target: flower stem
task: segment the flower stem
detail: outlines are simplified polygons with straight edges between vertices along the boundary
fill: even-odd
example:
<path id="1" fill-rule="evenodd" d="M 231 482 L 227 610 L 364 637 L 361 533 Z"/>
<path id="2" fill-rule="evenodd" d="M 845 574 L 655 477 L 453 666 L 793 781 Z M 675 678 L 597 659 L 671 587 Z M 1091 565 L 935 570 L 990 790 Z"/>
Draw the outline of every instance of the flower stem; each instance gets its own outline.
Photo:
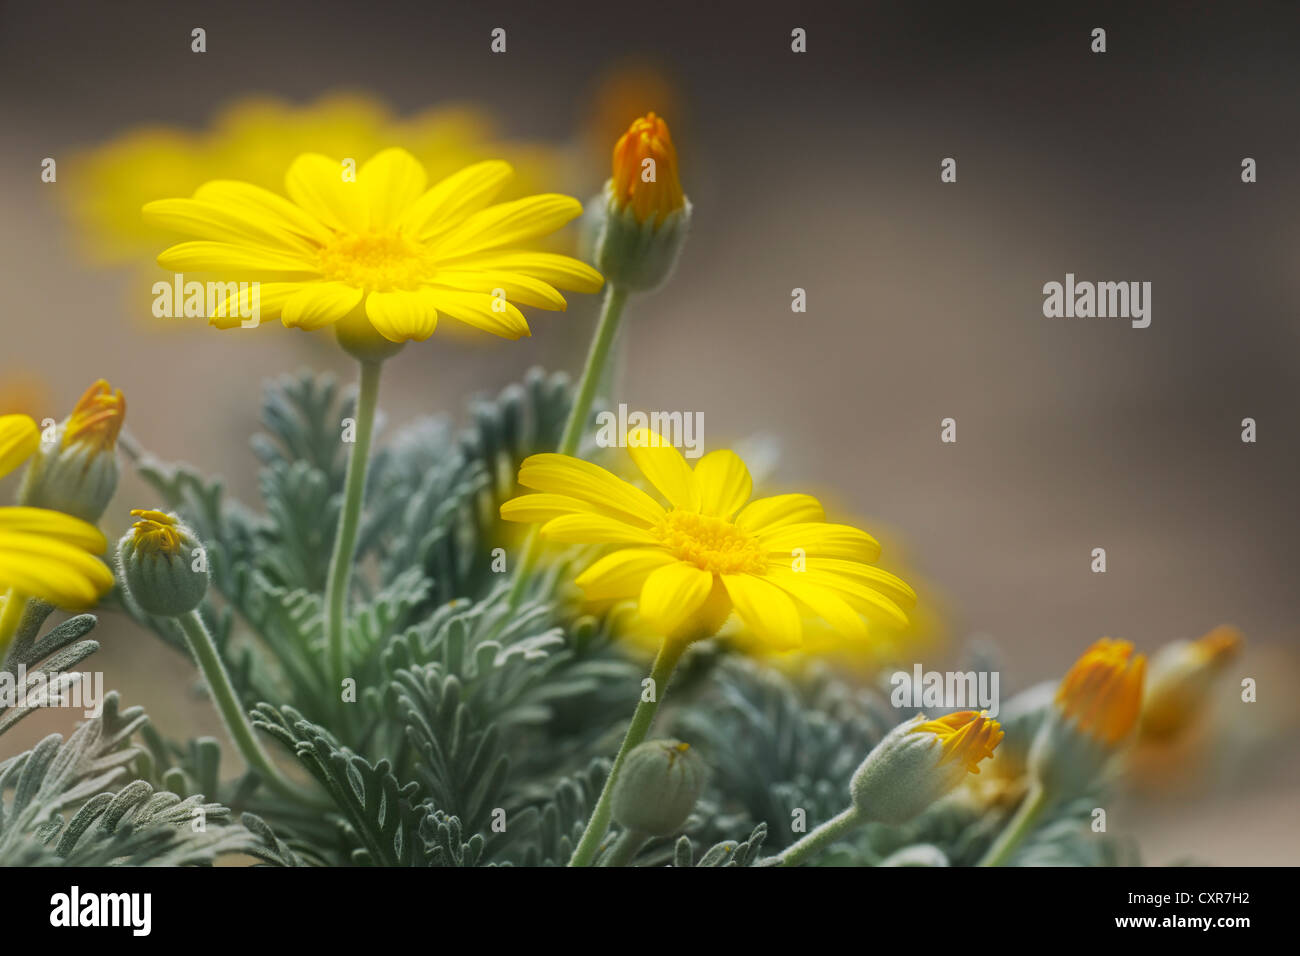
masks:
<path id="1" fill-rule="evenodd" d="M 1026 796 L 1014 816 L 977 865 L 990 867 L 1002 865 L 1014 850 L 1031 831 L 1048 802 L 1045 788 L 1035 782 Z"/>
<path id="2" fill-rule="evenodd" d="M 276 792 L 291 799 L 315 804 L 319 801 L 283 777 L 263 749 L 247 716 L 241 706 L 215 644 L 197 611 L 192 611 L 176 619 L 184 633 L 191 651 L 203 675 L 232 740 L 248 765 Z"/>
<path id="3" fill-rule="evenodd" d="M 558 449 L 559 454 L 574 455 L 577 451 L 605 367 L 619 327 L 629 292 L 611 283 L 607 289 L 596 331 L 591 343 L 581 379 Z"/>
<path id="4" fill-rule="evenodd" d="M 645 845 L 650 838 L 646 833 L 633 829 L 625 829 L 618 837 L 610 849 L 601 859 L 599 865 L 603 867 L 625 867 Z"/>
<path id="5" fill-rule="evenodd" d="M 577 451 L 610 355 L 611 348 L 616 339 L 629 292 L 611 282 L 607 287 L 598 324 L 588 352 L 582 375 L 557 450 L 559 454 L 574 455 Z M 538 556 L 540 540 L 535 526 L 527 537 L 507 600 L 511 610 L 518 606 Z"/>
<path id="6" fill-rule="evenodd" d="M 643 695 L 637 706 L 625 736 L 585 830 L 569 861 L 569 866 L 589 866 L 595 856 L 608 829 L 611 816 L 611 803 L 613 788 L 628 753 L 645 739 L 674 669 L 687 645 L 684 641 L 665 640 L 661 646 L 650 673 L 654 698 L 647 701 Z"/>
<path id="7" fill-rule="evenodd" d="M 776 856 L 775 860 L 779 865 L 786 866 L 798 865 L 831 843 L 866 821 L 856 806 L 851 805 L 839 814 L 819 826 Z"/>
<path id="8" fill-rule="evenodd" d="M 346 659 L 344 641 L 344 626 L 347 600 L 363 501 L 370 448 L 376 411 L 382 361 L 361 359 L 359 391 L 355 417 L 355 441 L 350 452 L 345 481 L 344 498 L 329 568 L 325 600 L 326 630 L 330 675 L 337 686 L 346 676 Z"/>

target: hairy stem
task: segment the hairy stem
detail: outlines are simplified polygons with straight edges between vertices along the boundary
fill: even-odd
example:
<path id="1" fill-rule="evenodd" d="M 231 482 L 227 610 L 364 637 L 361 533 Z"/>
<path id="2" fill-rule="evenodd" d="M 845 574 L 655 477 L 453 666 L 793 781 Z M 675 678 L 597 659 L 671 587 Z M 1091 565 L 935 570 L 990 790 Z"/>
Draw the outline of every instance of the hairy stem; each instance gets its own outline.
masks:
<path id="1" fill-rule="evenodd" d="M 978 866 L 1001 866 L 1014 850 L 1031 831 L 1048 802 L 1046 792 L 1042 786 L 1035 783 L 1022 802 L 1015 815 L 980 861 Z"/>
<path id="2" fill-rule="evenodd" d="M 215 644 L 196 609 L 176 619 L 184 632 L 186 640 L 226 726 L 228 733 L 246 762 L 274 791 L 293 800 L 320 803 L 317 799 L 284 778 L 263 749 L 247 716 L 241 706 Z"/>
<path id="3" fill-rule="evenodd" d="M 344 641 L 344 627 L 348 595 L 362 508 L 382 365 L 381 361 L 361 360 L 360 365 L 360 380 L 355 423 L 355 439 L 348 460 L 343 503 L 329 568 L 325 600 L 326 632 L 330 673 L 335 685 L 335 693 L 346 674 L 346 659 Z"/>
<path id="4" fill-rule="evenodd" d="M 633 829 L 625 829 L 620 834 L 610 849 L 601 859 L 599 865 L 603 867 L 625 867 L 645 845 L 651 839 L 646 833 Z"/>
<path id="5" fill-rule="evenodd" d="M 628 295 L 627 291 L 611 283 L 607 287 L 598 324 L 590 346 L 573 404 L 569 413 L 557 452 L 566 455 L 574 455 L 577 451 L 610 355 L 611 348 L 617 336 Z M 528 534 L 508 596 L 508 608 L 515 609 L 520 602 L 538 556 L 540 542 L 536 526 Z"/>
<path id="6" fill-rule="evenodd" d="M 780 865 L 785 866 L 799 865 L 830 844 L 866 821 L 856 806 L 851 806 L 819 826 L 776 856 L 774 860 Z"/>
<path id="7" fill-rule="evenodd" d="M 650 673 L 653 691 L 652 699 L 648 700 L 643 695 L 637 706 L 623 741 L 580 841 L 570 859 L 568 866 L 589 866 L 594 858 L 608 829 L 611 816 L 611 801 L 613 789 L 628 753 L 645 739 L 673 672 L 687 644 L 682 641 L 665 640 L 661 646 Z"/>

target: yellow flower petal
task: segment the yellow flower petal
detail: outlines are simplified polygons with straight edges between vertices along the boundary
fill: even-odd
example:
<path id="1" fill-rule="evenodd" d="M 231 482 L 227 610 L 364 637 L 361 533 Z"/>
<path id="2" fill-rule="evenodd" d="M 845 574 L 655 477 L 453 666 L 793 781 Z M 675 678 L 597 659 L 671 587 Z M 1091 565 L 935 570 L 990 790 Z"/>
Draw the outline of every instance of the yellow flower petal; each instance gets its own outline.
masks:
<path id="1" fill-rule="evenodd" d="M 105 546 L 104 537 L 90 524 L 57 512 L 23 507 L 2 507 L 0 511 L 0 591 L 11 589 L 62 607 L 79 608 L 93 604 L 113 583 L 112 572 L 90 552 L 101 552 Z"/>
<path id="2" fill-rule="evenodd" d="M 734 452 L 727 450 L 718 450 L 707 454 L 695 465 L 694 473 L 701 497 L 701 510 L 705 513 L 729 519 L 746 504 L 752 491 L 752 478 L 745 464 Z"/>
<path id="3" fill-rule="evenodd" d="M 645 428 L 635 430 L 627 436 L 627 449 L 634 463 L 646 478 L 676 509 L 696 512 L 700 510 L 701 497 L 696 477 L 680 451 L 657 433 Z"/>
<path id="4" fill-rule="evenodd" d="M 540 280 L 519 273 L 497 272 L 473 270 L 459 270 L 454 268 L 437 271 L 435 288 L 458 291 L 486 293 L 495 295 L 497 289 L 501 290 L 506 301 L 519 305 L 529 306 L 554 311 L 564 311 L 567 307 L 566 300 L 554 287 Z"/>
<path id="5" fill-rule="evenodd" d="M 304 210 L 276 193 L 249 183 L 231 180 L 214 180 L 203 184 L 194 193 L 194 199 L 226 207 L 259 221 L 267 220 L 277 228 L 323 244 L 333 239 L 333 233 L 324 225 Z"/>
<path id="6" fill-rule="evenodd" d="M 578 576 L 575 583 L 583 590 L 585 598 L 592 601 L 613 600 L 637 597 L 651 573 L 669 564 L 679 563 L 670 554 L 662 550 L 644 548 L 619 549 L 601 558 Z"/>
<path id="7" fill-rule="evenodd" d="M 471 326 L 504 338 L 515 340 L 531 335 L 525 317 L 514 305 L 487 294 L 463 292 L 426 288 L 431 302 L 437 310 Z"/>
<path id="8" fill-rule="evenodd" d="M 425 191 L 428 179 L 424 168 L 407 150 L 395 147 L 384 150 L 367 161 L 358 173 L 358 181 L 363 188 L 369 212 L 369 227 L 378 231 L 397 224 L 406 212 Z"/>
<path id="9" fill-rule="evenodd" d="M 541 194 L 493 206 L 474 214 L 446 234 L 437 238 L 436 246 L 439 257 L 457 257 L 539 237 L 553 232 L 582 213 L 582 206 L 575 198 L 557 194 Z"/>
<path id="10" fill-rule="evenodd" d="M 367 195 L 358 181 L 344 181 L 342 163 L 318 153 L 308 153 L 300 156 L 292 163 L 285 177 L 286 191 L 295 203 L 328 227 L 341 232 L 364 233 L 369 225 Z"/>
<path id="11" fill-rule="evenodd" d="M 146 220 L 156 225 L 203 239 L 257 246 L 277 253 L 287 251 L 306 257 L 313 255 L 315 247 L 299 233 L 288 228 L 274 217 L 247 207 L 194 199 L 163 199 L 146 204 L 142 209 Z"/>
<path id="12" fill-rule="evenodd" d="M 295 282 L 261 282 L 256 284 L 258 323 L 280 318 L 285 304 L 290 298 L 307 287 L 307 283 Z M 245 313 L 251 313 L 254 294 L 254 287 L 250 285 L 243 290 L 226 298 L 209 318 L 209 325 L 223 329 L 243 327 Z"/>
<path id="13" fill-rule="evenodd" d="M 658 539 L 649 532 L 632 524 L 602 515 L 590 514 L 572 514 L 553 518 L 541 527 L 540 534 L 543 539 L 564 543 L 597 544 L 626 544 L 640 546 L 658 544 Z"/>
<path id="14" fill-rule="evenodd" d="M 804 494 L 786 494 L 755 499 L 743 508 L 736 518 L 736 524 L 746 530 L 754 533 L 796 523 L 821 522 L 825 520 L 825 512 L 820 502 L 812 496 Z"/>
<path id="15" fill-rule="evenodd" d="M 571 257 L 552 253 L 536 252 L 489 252 L 453 259 L 451 267 L 457 269 L 477 269 L 529 275 L 560 289 L 584 293 L 593 293 L 599 291 L 605 282 L 600 273 L 586 263 Z"/>
<path id="16" fill-rule="evenodd" d="M 177 272 L 234 272 L 242 274 L 263 274 L 269 272 L 317 274 L 317 265 L 307 257 L 293 252 L 288 249 L 276 250 L 262 247 L 211 241 L 189 241 L 172 246 L 158 256 L 157 263 L 165 269 Z"/>
<path id="17" fill-rule="evenodd" d="M 385 338 L 392 342 L 423 341 L 432 336 L 437 324 L 437 313 L 432 295 L 422 292 L 397 291 L 393 292 L 371 292 L 366 300 L 366 314 L 374 328 Z"/>
<path id="18" fill-rule="evenodd" d="M 427 241 L 472 214 L 481 210 L 490 203 L 513 173 L 509 164 L 498 159 L 471 165 L 444 179 L 419 197 L 403 214 L 399 223 L 404 232 L 421 241 Z"/>
<path id="19" fill-rule="evenodd" d="M 853 561 L 822 557 L 816 557 L 807 562 L 807 573 L 825 577 L 825 583 L 841 590 L 853 591 L 857 589 L 867 589 L 883 594 L 902 607 L 914 607 L 918 599 L 915 590 L 899 577 L 877 567 Z M 784 566 L 789 567 L 789 562 L 785 561 Z"/>
<path id="20" fill-rule="evenodd" d="M 675 561 L 651 572 L 643 584 L 638 607 L 642 616 L 664 636 L 674 636 L 702 606 L 712 590 L 713 575 L 687 563 Z"/>
<path id="21" fill-rule="evenodd" d="M 0 477 L 8 474 L 29 458 L 36 450 L 39 444 L 39 429 L 34 420 L 25 415 L 18 414 L 0 415 Z"/>
<path id="22" fill-rule="evenodd" d="M 570 496 L 547 493 L 523 494 L 503 503 L 499 511 L 504 520 L 532 523 L 544 522 L 564 514 L 599 514 L 622 520 L 628 520 L 626 514 L 603 504 L 581 500 Z"/>
<path id="23" fill-rule="evenodd" d="M 103 552 L 107 545 L 103 535 L 93 524 L 60 512 L 41 508 L 0 506 L 0 533 L 28 535 L 59 540 L 83 549 L 97 553 Z"/>
<path id="24" fill-rule="evenodd" d="M 309 330 L 315 330 L 334 323 L 348 315 L 361 301 L 363 290 L 338 282 L 317 282 L 304 285 L 284 302 L 281 313 L 282 321 L 286 327 L 298 327 Z"/>
<path id="25" fill-rule="evenodd" d="M 568 496 L 620 511 L 630 519 L 644 526 L 653 526 L 665 517 L 665 510 L 646 493 L 595 464 L 568 456 L 550 453 L 529 456 L 521 465 L 518 480 L 522 486 L 536 490 Z"/>
<path id="26" fill-rule="evenodd" d="M 808 557 L 820 557 L 839 558 L 866 563 L 874 562 L 880 553 L 880 545 L 867 533 L 847 525 L 815 522 L 802 522 L 782 525 L 776 528 L 757 532 L 757 536 L 764 549 L 770 552 L 788 555 L 795 549 L 802 549 Z"/>
<path id="27" fill-rule="evenodd" d="M 777 586 L 756 576 L 747 574 L 722 574 L 722 580 L 727 592 L 745 625 L 763 641 L 777 648 L 787 649 L 799 646 L 802 640 L 802 625 L 800 613 L 793 600 Z"/>
<path id="28" fill-rule="evenodd" d="M 812 610 L 818 616 L 825 620 L 839 636 L 864 641 L 867 636 L 867 628 L 862 616 L 846 601 L 833 590 L 810 580 L 806 573 L 795 572 L 789 569 L 770 570 L 765 577 Z"/>

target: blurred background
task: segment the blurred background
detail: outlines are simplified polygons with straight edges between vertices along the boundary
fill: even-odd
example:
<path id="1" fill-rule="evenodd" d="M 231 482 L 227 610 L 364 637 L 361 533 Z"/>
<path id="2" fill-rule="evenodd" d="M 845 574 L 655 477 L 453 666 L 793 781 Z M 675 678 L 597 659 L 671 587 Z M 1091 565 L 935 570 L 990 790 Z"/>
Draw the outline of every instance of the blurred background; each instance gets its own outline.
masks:
<path id="1" fill-rule="evenodd" d="M 606 178 L 612 142 L 635 116 L 654 109 L 670 122 L 696 218 L 679 272 L 663 292 L 634 299 L 623 336 L 624 373 L 617 398 L 634 408 L 702 411 L 708 449 L 761 433 L 780 440 L 777 490 L 814 489 L 886 540 L 885 566 L 912 568 L 942 612 L 954 657 L 972 634 L 990 637 L 1002 651 L 1002 692 L 1060 674 L 1088 643 L 1103 635 L 1133 639 L 1142 651 L 1231 622 L 1245 632 L 1248 650 L 1219 685 L 1217 744 L 1200 759 L 1155 772 L 1110 815 L 1111 830 L 1137 835 L 1148 862 L 1300 863 L 1297 661 L 1297 462 L 1300 145 L 1295 116 L 1300 13 L 1293 4 L 1035 4 L 685 3 L 374 3 L 0 4 L 0 268 L 6 300 L 0 322 L 0 407 L 61 419 L 90 381 L 103 376 L 128 394 L 128 430 L 154 454 L 227 476 L 234 495 L 256 500 L 255 459 L 248 447 L 263 379 L 305 364 L 352 380 L 350 364 L 325 340 L 276 328 L 220 333 L 198 320 L 155 320 L 149 310 L 160 243 L 130 213 L 144 200 L 186 194 L 204 178 L 239 178 L 257 132 L 295 129 L 288 116 L 349 116 L 359 140 L 411 147 L 431 164 L 508 155 L 533 189 L 593 196 Z M 459 415 L 468 394 L 497 391 L 533 365 L 578 372 L 599 302 L 575 294 L 567 314 L 530 313 L 534 337 L 514 344 L 442 331 L 388 363 L 381 401 L 390 426 L 433 411 Z M 164 725 L 220 735 L 214 712 L 192 698 L 190 664 L 123 620 L 108 619 L 99 632 L 105 681 Z M 1042 317 L 1042 286 L 1070 272 L 1080 279 L 1152 282 L 1152 323 Z M 68 728 L 64 713 L 33 716 L 5 738 L 6 751 Z M 112 539 L 148 493 L 128 474 L 104 527 Z M 144 191 L 122 210 L 103 200 L 110 186 Z M 1238 703 L 1240 677 L 1257 678 L 1259 703 Z M 1089 52 L 1092 28 L 1107 29 L 1107 53 Z M 956 419 L 958 443 L 940 443 L 940 421 Z M 1258 183 L 1241 183 L 1242 158 L 1258 161 Z M 807 30 L 807 54 L 790 52 L 792 28 Z M 957 183 L 939 182 L 944 157 L 957 159 Z M 1258 421 L 1258 443 L 1241 442 L 1242 418 Z M 58 160 L 58 182 L 41 182 L 42 158 Z M 790 312 L 792 288 L 807 290 L 807 313 Z M 507 52 L 488 51 L 494 27 L 507 30 Z M 1107 574 L 1090 572 L 1095 547 L 1107 549 Z M 205 28 L 207 53 L 191 53 L 192 28 Z"/>

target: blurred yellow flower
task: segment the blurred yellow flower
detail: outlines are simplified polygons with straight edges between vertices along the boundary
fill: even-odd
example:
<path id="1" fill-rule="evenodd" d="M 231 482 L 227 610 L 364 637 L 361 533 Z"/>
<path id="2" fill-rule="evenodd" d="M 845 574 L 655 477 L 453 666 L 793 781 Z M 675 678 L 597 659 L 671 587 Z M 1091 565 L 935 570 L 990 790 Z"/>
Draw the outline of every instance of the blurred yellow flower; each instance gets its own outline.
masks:
<path id="1" fill-rule="evenodd" d="M 634 464 L 668 502 L 667 508 L 639 488 L 592 463 L 560 454 L 531 455 L 521 466 L 518 483 L 539 493 L 523 495 L 501 505 L 505 520 L 540 523 L 543 541 L 618 546 L 579 575 L 576 581 L 590 601 L 638 599 L 640 615 L 664 637 L 696 638 L 714 633 L 733 610 L 766 643 L 784 648 L 801 645 L 806 619 L 823 620 L 846 639 L 866 639 L 866 616 L 904 625 L 916 594 L 902 579 L 870 565 L 880 554 L 876 540 L 858 528 L 825 522 L 821 504 L 810 495 L 790 494 L 751 500 L 752 480 L 745 463 L 732 451 L 709 452 L 692 469 L 679 451 L 651 430 L 641 428 L 628 435 L 627 446 Z"/>
<path id="2" fill-rule="evenodd" d="M 499 157 L 513 164 L 518 176 L 502 193 L 503 199 L 534 193 L 545 184 L 577 185 L 562 179 L 569 163 L 562 151 L 539 143 L 514 143 L 503 140 L 484 111 L 468 107 L 440 107 L 400 120 L 380 101 L 365 95 L 332 94 L 306 106 L 262 96 L 240 99 L 219 113 L 208 128 L 196 131 L 160 126 L 138 129 L 70 157 L 60 192 L 93 258 L 104 263 L 136 263 L 168 241 L 171 232 L 140 217 L 140 207 L 153 200 L 190 194 L 212 179 L 236 179 L 269 189 L 279 189 L 285 170 L 296 156 L 310 152 L 360 159 L 401 143 L 421 162 L 432 180 L 439 180 L 475 162 Z"/>
<path id="3" fill-rule="evenodd" d="M 45 380 L 28 372 L 16 370 L 8 373 L 0 373 L 0 415 L 20 414 L 29 416 L 39 421 L 45 417 L 53 402 L 49 387 Z"/>
<path id="4" fill-rule="evenodd" d="M 1140 735 L 1145 742 L 1167 741 L 1194 724 L 1205 710 L 1213 681 L 1239 653 L 1243 640 L 1241 632 L 1229 626 L 1220 626 L 1195 641 L 1178 641 L 1165 645 L 1153 657 L 1141 714 Z"/>
<path id="5" fill-rule="evenodd" d="M 7 475 L 29 458 L 38 447 L 40 434 L 35 422 L 24 414 L 7 414 L 0 417 L 0 476 Z"/>
<path id="6" fill-rule="evenodd" d="M 0 659 L 10 642 L 27 598 L 36 598 L 61 607 L 77 608 L 91 605 L 112 586 L 113 578 L 107 567 L 93 556 L 103 551 L 106 543 L 101 533 L 89 523 L 55 511 L 25 507 L 0 507 L 0 594 L 6 597 L 0 616 Z M 34 421 L 22 415 L 0 416 L 0 478 L 17 467 L 36 450 L 40 433 Z"/>
<path id="7" fill-rule="evenodd" d="M 643 116 L 652 109 L 663 115 L 682 116 L 684 108 L 668 68 L 640 58 L 620 61 L 599 77 L 590 104 L 584 110 L 584 152 L 603 157 L 607 155 L 608 144 L 617 140 L 628 129 L 628 117 Z"/>
<path id="8" fill-rule="evenodd" d="M 301 155 L 290 165 L 284 182 L 291 201 L 253 184 L 223 180 L 206 183 L 189 199 L 158 200 L 144 206 L 147 219 L 200 238 L 168 248 L 158 257 L 159 265 L 178 272 L 199 271 L 260 281 L 260 318 L 280 317 L 286 326 L 315 330 L 349 319 L 365 322 L 392 344 L 429 338 L 441 313 L 506 339 L 529 335 L 527 322 L 515 303 L 558 311 L 567 305 L 556 287 L 593 293 L 602 286 L 601 276 L 584 263 L 563 255 L 520 250 L 517 244 L 554 232 L 583 211 L 576 198 L 546 194 L 490 205 L 513 170 L 505 161 L 488 161 L 468 167 L 429 188 L 424 167 L 405 149 L 391 148 L 377 154 L 349 176 L 349 164 L 315 153 Z M 250 290 L 230 295 L 210 317 L 221 328 L 237 327 L 250 308 Z"/>

